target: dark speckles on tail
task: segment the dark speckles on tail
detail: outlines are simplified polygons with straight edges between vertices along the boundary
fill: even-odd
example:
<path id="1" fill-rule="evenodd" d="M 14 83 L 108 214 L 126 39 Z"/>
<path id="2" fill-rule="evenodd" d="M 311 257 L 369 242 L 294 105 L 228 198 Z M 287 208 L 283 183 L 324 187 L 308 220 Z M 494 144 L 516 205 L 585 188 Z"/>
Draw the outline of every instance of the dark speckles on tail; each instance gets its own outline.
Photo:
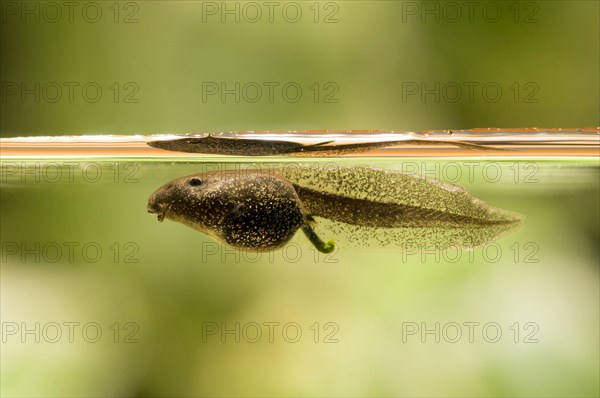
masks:
<path id="1" fill-rule="evenodd" d="M 339 245 L 362 246 L 389 246 L 434 247 L 440 249 L 455 246 L 470 248 L 488 243 L 512 231 L 525 221 L 522 215 L 492 207 L 471 195 L 461 187 L 402 173 L 364 167 L 348 167 L 316 168 L 288 167 L 280 170 L 281 175 L 292 181 L 306 211 L 319 218 L 319 233 L 335 237 Z"/>

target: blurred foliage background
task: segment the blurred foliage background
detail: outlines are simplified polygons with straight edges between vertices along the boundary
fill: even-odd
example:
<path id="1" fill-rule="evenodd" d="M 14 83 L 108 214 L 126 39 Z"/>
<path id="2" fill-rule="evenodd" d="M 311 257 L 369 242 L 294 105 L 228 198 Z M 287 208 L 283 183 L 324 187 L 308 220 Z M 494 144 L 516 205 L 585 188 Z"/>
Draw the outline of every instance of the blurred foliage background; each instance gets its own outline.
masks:
<path id="1" fill-rule="evenodd" d="M 0 377 L 2 396 L 499 396 L 598 396 L 599 165 L 594 160 L 498 162 L 502 179 L 483 179 L 482 167 L 457 159 L 462 178 L 454 181 L 488 203 L 525 214 L 528 224 L 486 251 L 463 252 L 459 258 L 350 248 L 328 258 L 316 254 L 300 234 L 288 249 L 254 258 L 216 245 L 210 238 L 174 222 L 157 223 L 144 209 L 148 195 L 168 180 L 223 164 L 127 164 L 115 159 L 100 163 L 86 159 L 57 160 L 63 177 L 50 182 L 58 167 L 3 159 L 0 200 L 2 345 Z M 173 1 L 102 2 L 79 2 L 71 20 L 64 4 L 58 21 L 50 2 L 2 2 L 0 136 L 107 133 L 124 134 L 277 129 L 382 129 L 407 130 L 526 126 L 575 127 L 600 125 L 599 3 L 586 1 L 476 2 L 472 13 L 463 3 L 375 1 L 275 2 L 272 24 L 265 3 Z M 362 159 L 369 165 L 399 170 L 410 160 L 444 181 L 443 159 Z M 498 324 L 503 333 L 497 343 L 487 341 L 480 328 L 491 323 Z M 96 343 L 88 341 L 81 328 L 95 322 L 103 333 Z M 299 341 L 292 344 L 294 333 L 282 335 L 282 326 L 295 321 L 303 332 Z M 297 102 L 290 101 L 279 88 L 290 84 L 303 90 Z M 102 249 L 97 261 L 86 258 L 81 248 L 91 242 Z M 206 89 L 234 88 L 238 81 L 240 101 Z M 452 343 L 453 328 L 443 335 L 441 327 L 454 323 L 461 325 L 462 338 Z M 262 338 L 253 344 L 253 328 L 243 335 L 243 326 L 261 324 Z M 470 342 L 465 321 L 480 324 Z M 440 342 L 421 328 L 434 329 L 440 323 Z M 60 259 L 52 261 L 53 242 L 62 247 Z M 251 103 L 256 85 L 264 89 L 262 99 Z M 266 323 L 279 323 L 270 343 Z M 52 323 L 59 324 L 62 337 L 54 343 Z M 78 323 L 70 342 L 66 322 Z M 65 248 L 67 242 L 77 245 L 72 259 Z M 255 4 L 261 9 L 262 18 L 253 23 Z M 15 165 L 27 175 L 7 173 Z M 271 102 L 265 83 L 275 87 Z M 416 324 L 420 329 L 416 335 L 405 331 Z M 224 7 L 240 14 L 223 14 Z"/>
<path id="2" fill-rule="evenodd" d="M 392 129 L 396 130 L 459 129 L 477 127 L 578 127 L 599 125 L 599 71 L 598 3 L 587 1 L 480 2 L 468 7 L 461 3 L 381 1 L 303 2 L 276 2 L 270 18 L 268 7 L 259 2 L 146 1 L 73 5 L 71 20 L 68 7 L 60 6 L 61 17 L 54 23 L 56 11 L 43 2 L 9 3 L 3 5 L 1 78 L 3 86 L 1 136 L 48 134 L 114 133 L 119 134 L 272 129 Z M 219 93 L 210 96 L 202 86 L 213 83 L 235 90 L 235 82 L 239 83 L 240 102 L 231 94 L 222 102 Z M 296 103 L 286 101 L 282 88 L 287 82 L 301 86 L 302 94 Z M 253 104 L 255 90 L 250 84 L 244 97 L 243 87 L 254 82 L 262 88 L 262 98 Z M 271 102 L 265 82 L 277 83 Z M 38 82 L 39 103 L 25 90 L 35 90 Z M 262 17 L 253 23 L 257 9 Z M 289 99 L 295 96 L 293 88 L 289 88 Z M 98 85 L 103 93 L 95 95 Z M 58 101 L 56 86 L 61 87 Z"/>

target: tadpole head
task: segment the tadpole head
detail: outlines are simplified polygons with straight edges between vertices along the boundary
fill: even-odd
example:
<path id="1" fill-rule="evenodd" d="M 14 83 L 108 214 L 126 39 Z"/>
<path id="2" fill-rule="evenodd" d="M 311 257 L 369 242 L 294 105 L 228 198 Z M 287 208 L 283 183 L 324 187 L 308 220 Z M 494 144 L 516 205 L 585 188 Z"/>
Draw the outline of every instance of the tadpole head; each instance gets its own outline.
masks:
<path id="1" fill-rule="evenodd" d="M 147 211 L 152 214 L 156 214 L 160 223 L 165 219 L 170 219 L 176 221 L 202 222 L 206 215 L 211 213 L 211 200 L 205 200 L 208 181 L 215 181 L 203 174 L 198 174 L 173 180 L 158 188 L 149 198 L 147 204 Z"/>

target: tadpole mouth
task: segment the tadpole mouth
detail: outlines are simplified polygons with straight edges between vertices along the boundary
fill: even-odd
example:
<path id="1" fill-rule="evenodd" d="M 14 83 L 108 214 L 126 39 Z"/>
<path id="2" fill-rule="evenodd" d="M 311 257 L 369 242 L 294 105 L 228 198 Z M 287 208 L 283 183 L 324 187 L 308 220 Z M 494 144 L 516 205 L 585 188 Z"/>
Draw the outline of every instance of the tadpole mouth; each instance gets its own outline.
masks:
<path id="1" fill-rule="evenodd" d="M 172 182 L 164 185 L 159 188 L 149 196 L 147 204 L 147 211 L 152 214 L 157 214 L 158 221 L 162 222 L 167 215 L 171 216 L 172 205 L 174 198 L 176 198 L 177 191 L 175 186 Z"/>
<path id="2" fill-rule="evenodd" d="M 148 213 L 155 214 L 157 214 L 157 218 L 159 222 L 163 221 L 165 217 L 165 210 L 163 205 L 150 201 L 148 202 L 147 209 Z"/>

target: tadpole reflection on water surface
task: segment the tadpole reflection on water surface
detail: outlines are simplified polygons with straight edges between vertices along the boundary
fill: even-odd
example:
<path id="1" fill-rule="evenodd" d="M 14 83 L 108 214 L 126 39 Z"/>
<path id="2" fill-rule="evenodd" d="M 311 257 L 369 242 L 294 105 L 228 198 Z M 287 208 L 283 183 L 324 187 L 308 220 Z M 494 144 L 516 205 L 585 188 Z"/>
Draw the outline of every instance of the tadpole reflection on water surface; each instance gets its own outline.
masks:
<path id="1" fill-rule="evenodd" d="M 234 138 L 222 137 L 209 134 L 203 137 L 190 137 L 147 141 L 148 145 L 157 148 L 176 152 L 242 156 L 274 156 L 283 155 L 308 157 L 327 156 L 336 156 L 366 152 L 391 146 L 402 145 L 449 145 L 468 150 L 489 151 L 505 151 L 505 149 L 491 147 L 483 145 L 458 141 L 411 139 L 384 141 L 361 142 L 342 144 L 338 143 L 334 140 L 329 140 L 312 144 L 304 144 L 292 141 L 243 138 Z"/>

